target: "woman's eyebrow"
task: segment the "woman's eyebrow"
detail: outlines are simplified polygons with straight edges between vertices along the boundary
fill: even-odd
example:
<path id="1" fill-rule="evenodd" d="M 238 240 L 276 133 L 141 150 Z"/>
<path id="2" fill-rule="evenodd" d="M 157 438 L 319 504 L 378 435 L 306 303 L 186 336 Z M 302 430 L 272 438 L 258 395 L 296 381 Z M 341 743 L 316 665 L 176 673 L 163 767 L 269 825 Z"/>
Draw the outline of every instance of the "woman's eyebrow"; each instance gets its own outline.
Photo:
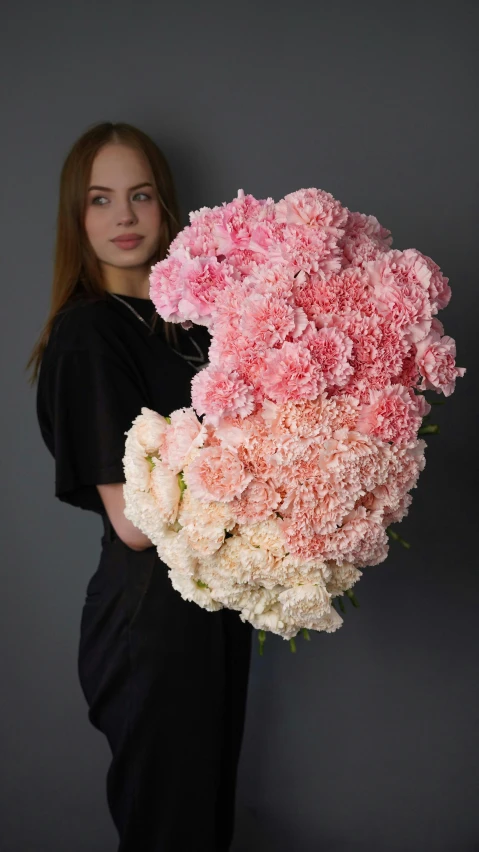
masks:
<path id="1" fill-rule="evenodd" d="M 103 191 L 114 192 L 114 190 L 110 188 L 102 186 L 94 185 L 90 186 L 88 191 L 95 190 L 99 190 Z M 148 186 L 152 187 L 152 184 L 148 182 L 146 182 L 133 186 L 129 188 L 129 191 L 140 188 L 144 186 Z"/>

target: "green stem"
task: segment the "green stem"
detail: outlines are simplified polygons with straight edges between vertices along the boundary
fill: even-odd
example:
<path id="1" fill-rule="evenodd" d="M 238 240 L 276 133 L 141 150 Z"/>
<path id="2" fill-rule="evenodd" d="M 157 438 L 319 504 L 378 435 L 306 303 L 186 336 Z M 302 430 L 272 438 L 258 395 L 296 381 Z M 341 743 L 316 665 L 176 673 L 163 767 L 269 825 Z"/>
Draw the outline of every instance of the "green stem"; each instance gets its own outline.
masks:
<path id="1" fill-rule="evenodd" d="M 296 653 L 296 645 L 294 637 L 293 636 L 290 640 L 290 648 L 292 653 Z"/>
<path id="2" fill-rule="evenodd" d="M 386 532 L 393 540 L 398 542 L 399 543 L 404 547 L 409 550 L 411 546 L 410 543 L 405 540 L 389 527 L 386 530 Z"/>
<path id="3" fill-rule="evenodd" d="M 359 603 L 352 590 L 353 589 L 347 589 L 345 593 L 349 598 L 354 607 L 359 608 Z"/>
<path id="4" fill-rule="evenodd" d="M 263 656 L 263 648 L 266 638 L 266 634 L 264 630 L 260 630 L 258 633 L 259 647 L 259 652 L 260 656 Z"/>
<path id="5" fill-rule="evenodd" d="M 306 640 L 310 641 L 310 636 L 309 632 L 306 628 L 302 628 L 302 632 L 303 636 Z"/>

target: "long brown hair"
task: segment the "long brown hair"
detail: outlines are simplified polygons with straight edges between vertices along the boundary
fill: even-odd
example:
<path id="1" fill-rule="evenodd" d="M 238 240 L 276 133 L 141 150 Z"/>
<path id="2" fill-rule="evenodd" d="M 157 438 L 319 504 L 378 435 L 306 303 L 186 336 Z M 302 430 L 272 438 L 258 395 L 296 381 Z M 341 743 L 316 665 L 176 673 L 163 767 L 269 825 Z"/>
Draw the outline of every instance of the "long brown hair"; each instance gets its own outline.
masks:
<path id="1" fill-rule="evenodd" d="M 91 299 L 107 298 L 100 263 L 89 242 L 84 225 L 84 217 L 87 195 L 88 184 L 94 159 L 101 148 L 107 143 L 122 143 L 141 151 L 146 156 L 152 171 L 155 185 L 162 210 L 160 238 L 158 251 L 150 260 L 151 265 L 165 258 L 169 245 L 181 228 L 179 210 L 175 186 L 167 160 L 157 145 L 146 133 L 127 123 L 102 122 L 93 125 L 74 143 L 65 160 L 61 171 L 60 180 L 53 276 L 49 314 L 28 361 L 26 371 L 32 369 L 30 379 L 31 385 L 37 380 L 43 354 L 56 317 L 71 298 L 81 294 Z M 172 332 L 177 330 L 169 323 L 165 323 L 165 332 L 168 338 L 175 337 Z"/>

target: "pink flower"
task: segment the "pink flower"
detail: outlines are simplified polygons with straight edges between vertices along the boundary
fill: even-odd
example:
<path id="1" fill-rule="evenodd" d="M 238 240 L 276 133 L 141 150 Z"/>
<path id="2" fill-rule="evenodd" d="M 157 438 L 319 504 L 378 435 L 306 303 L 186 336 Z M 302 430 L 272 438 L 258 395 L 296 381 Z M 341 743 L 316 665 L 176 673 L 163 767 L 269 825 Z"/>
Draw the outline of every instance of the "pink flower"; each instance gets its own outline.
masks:
<path id="1" fill-rule="evenodd" d="M 392 241 L 391 234 L 389 230 L 381 226 L 376 217 L 350 211 L 344 236 L 340 241 L 340 245 L 344 253 L 343 263 L 345 267 L 351 266 L 356 267 L 364 266 L 368 262 L 376 259 L 384 252 L 389 251 Z"/>
<path id="2" fill-rule="evenodd" d="M 191 384 L 193 405 L 199 415 L 205 414 L 207 422 L 217 426 L 222 416 L 239 414 L 242 418 L 251 413 L 254 407 L 254 396 L 249 386 L 239 377 L 237 373 L 224 370 L 220 367 L 211 365 L 198 373 L 193 379 Z"/>
<path id="3" fill-rule="evenodd" d="M 285 196 L 281 201 L 276 204 L 276 217 L 278 221 L 291 225 L 308 226 L 328 233 L 332 233 L 336 236 L 341 236 L 348 217 L 348 212 L 329 192 L 315 188 L 297 190 Z"/>
<path id="4" fill-rule="evenodd" d="M 349 361 L 352 354 L 353 342 L 345 333 L 333 327 L 319 329 L 307 345 L 313 359 L 318 365 L 321 371 L 321 376 L 318 380 L 318 386 L 320 391 L 332 386 L 344 386 L 354 370 Z"/>
<path id="5" fill-rule="evenodd" d="M 168 257 L 152 266 L 149 278 L 150 286 L 150 297 L 154 304 L 157 311 L 164 320 L 171 322 L 178 322 L 184 318 L 179 312 L 178 306 L 183 293 L 183 271 L 190 258 L 188 253 L 185 249 L 181 248 L 174 253 L 170 253 Z"/>
<path id="6" fill-rule="evenodd" d="M 321 274 L 306 275 L 303 271 L 299 273 L 294 282 L 294 295 L 296 304 L 303 308 L 308 318 L 316 322 L 319 328 L 323 326 L 325 316 L 333 316 L 360 310 L 364 313 L 370 314 L 372 310 L 368 284 L 368 277 L 363 270 L 349 268 L 325 277 Z"/>
<path id="7" fill-rule="evenodd" d="M 172 412 L 171 416 L 171 423 L 167 429 L 164 439 L 161 456 L 164 463 L 174 472 L 178 473 L 183 469 L 186 458 L 193 446 L 198 446 L 198 441 L 201 431 L 201 425 L 192 408 L 183 408 Z"/>
<path id="8" fill-rule="evenodd" d="M 262 521 L 268 518 L 277 508 L 281 501 L 281 497 L 275 490 L 271 482 L 258 479 L 252 479 L 239 498 L 235 498 L 230 505 L 233 515 L 239 523 L 254 523 Z"/>
<path id="9" fill-rule="evenodd" d="M 366 270 L 370 276 L 373 289 L 372 298 L 378 312 L 383 316 L 385 321 L 403 333 L 411 343 L 416 343 L 427 335 L 431 327 L 432 314 L 427 289 L 430 273 L 425 264 L 418 262 L 416 257 L 403 259 L 403 253 L 390 251 L 379 260 L 367 264 Z"/>
<path id="10" fill-rule="evenodd" d="M 446 397 L 454 392 L 456 378 L 464 376 L 466 369 L 455 365 L 456 345 L 453 338 L 446 335 L 441 337 L 438 332 L 432 331 L 426 338 L 417 344 L 416 361 L 424 381 L 424 388 L 442 392 Z"/>
<path id="11" fill-rule="evenodd" d="M 287 336 L 297 337 L 304 329 L 307 323 L 307 318 L 303 310 L 288 303 L 285 299 L 279 298 L 272 294 L 260 295 L 262 294 L 254 293 L 243 302 L 243 310 L 240 325 L 241 332 L 252 341 L 266 348 L 271 347 L 284 342 Z"/>
<path id="12" fill-rule="evenodd" d="M 215 257 L 200 257 L 192 259 L 185 263 L 182 273 L 183 283 L 183 290 L 178 303 L 178 310 L 180 315 L 195 322 L 203 323 L 208 325 L 217 294 L 235 281 L 235 270 L 226 264 L 219 263 Z"/>
<path id="13" fill-rule="evenodd" d="M 422 395 L 415 395 L 413 391 L 397 384 L 390 385 L 382 390 L 370 391 L 370 403 L 362 406 L 357 423 L 357 428 L 361 433 L 373 435 L 386 442 L 393 442 L 397 444 L 406 444 L 415 440 L 417 432 L 421 425 L 423 417 L 429 413 L 431 407 Z"/>
<path id="14" fill-rule="evenodd" d="M 450 300 L 452 294 L 451 289 L 448 283 L 449 279 L 442 274 L 438 265 L 429 257 L 422 254 L 421 256 L 431 273 L 428 289 L 429 297 L 431 301 L 431 308 L 433 314 L 447 306 Z"/>
<path id="15" fill-rule="evenodd" d="M 240 496 L 252 478 L 252 474 L 247 472 L 237 455 L 230 450 L 217 446 L 201 448 L 198 454 L 189 464 L 184 474 L 185 481 L 194 498 L 206 501 L 223 501 L 228 502 Z"/>
<path id="16" fill-rule="evenodd" d="M 265 369 L 262 378 L 262 384 L 265 395 L 276 402 L 285 402 L 289 399 L 299 399 L 303 398 L 314 399 L 318 393 L 318 371 L 313 362 L 309 351 L 299 344 L 287 342 L 279 349 L 269 350 L 264 359 L 264 365 Z"/>

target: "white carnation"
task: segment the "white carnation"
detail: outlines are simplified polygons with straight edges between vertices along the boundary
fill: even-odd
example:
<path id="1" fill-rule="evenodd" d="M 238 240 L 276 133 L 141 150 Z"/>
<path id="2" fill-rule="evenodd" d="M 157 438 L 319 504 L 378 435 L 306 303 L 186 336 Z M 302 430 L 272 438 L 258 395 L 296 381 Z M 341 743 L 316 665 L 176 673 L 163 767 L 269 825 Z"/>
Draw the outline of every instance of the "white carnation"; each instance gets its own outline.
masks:
<path id="1" fill-rule="evenodd" d="M 162 519 L 168 523 L 173 524 L 177 517 L 181 493 L 177 474 L 173 472 L 162 463 L 160 459 L 153 457 L 153 462 L 154 466 L 151 472 L 150 477 L 151 492 L 155 499 L 158 511 Z"/>
<path id="2" fill-rule="evenodd" d="M 123 492 L 125 503 L 124 515 L 129 520 L 156 545 L 164 535 L 168 528 L 167 524 L 163 521 L 158 512 L 156 502 L 151 494 L 146 492 L 138 491 L 127 481 L 123 486 Z"/>
<path id="3" fill-rule="evenodd" d="M 137 416 L 133 422 L 133 426 L 138 440 L 142 447 L 146 455 L 157 455 L 162 440 L 165 433 L 168 428 L 168 424 L 165 418 L 156 412 L 146 407 L 141 407 L 141 414 Z"/>
<path id="4" fill-rule="evenodd" d="M 147 458 L 143 447 L 138 440 L 135 429 L 133 426 L 127 434 L 125 445 L 125 451 L 123 459 L 123 467 L 126 481 L 136 490 L 141 491 L 148 491 L 150 484 L 151 466 Z"/>
<path id="5" fill-rule="evenodd" d="M 332 561 L 328 561 L 331 571 L 331 576 L 326 584 L 328 591 L 332 596 L 336 596 L 351 588 L 360 578 L 363 572 L 357 568 L 351 563 L 346 561 L 340 565 Z"/>
<path id="6" fill-rule="evenodd" d="M 279 598 L 285 613 L 291 620 L 302 626 L 311 618 L 317 619 L 328 613 L 331 607 L 331 597 L 324 584 L 306 584 L 308 583 L 287 589 L 280 593 Z"/>
<path id="7" fill-rule="evenodd" d="M 198 567 L 198 559 L 189 546 L 183 530 L 176 532 L 170 529 L 166 529 L 161 537 L 156 543 L 159 556 L 165 563 L 170 568 L 179 573 L 191 576 L 196 574 Z"/>
<path id="8" fill-rule="evenodd" d="M 178 591 L 185 600 L 192 601 L 208 611 L 216 611 L 222 609 L 222 604 L 214 600 L 209 589 L 198 585 L 198 581 L 190 577 L 173 569 L 169 569 L 168 574 L 175 590 Z"/>

